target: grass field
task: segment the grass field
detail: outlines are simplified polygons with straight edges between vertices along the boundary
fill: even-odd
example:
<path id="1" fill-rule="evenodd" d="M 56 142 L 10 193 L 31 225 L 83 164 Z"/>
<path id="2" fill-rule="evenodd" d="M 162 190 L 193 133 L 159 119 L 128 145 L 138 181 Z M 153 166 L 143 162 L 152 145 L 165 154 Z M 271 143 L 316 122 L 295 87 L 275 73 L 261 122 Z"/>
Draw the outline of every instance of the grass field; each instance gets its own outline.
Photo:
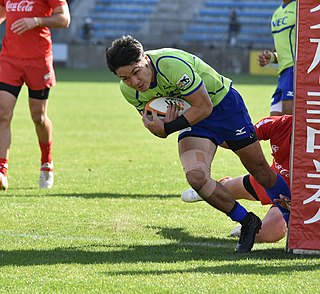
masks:
<path id="1" fill-rule="evenodd" d="M 25 88 L 19 98 L 12 127 L 12 144 L 10 156 L 9 191 L 0 195 L 1 218 L 0 225 L 0 293 L 319 293 L 320 260 L 318 256 L 293 255 L 285 252 L 285 240 L 272 244 L 256 244 L 251 253 L 240 255 L 234 253 L 236 239 L 229 236 L 229 232 L 237 225 L 222 213 L 202 202 L 191 204 L 182 203 L 180 193 L 188 187 L 177 154 L 176 134 L 165 140 L 154 137 L 144 128 L 137 112 L 120 97 L 117 80 L 105 71 L 76 71 L 59 69 L 57 73 L 58 85 L 51 92 L 49 114 L 54 126 L 55 187 L 49 191 L 38 190 L 40 156 L 33 125 L 29 116 Z M 254 122 L 268 114 L 270 97 L 275 87 L 275 78 L 234 76 L 234 84 L 244 97 Z M 213 177 L 218 178 L 227 175 L 235 176 L 245 172 L 236 156 L 229 151 L 219 150 L 213 165 Z M 263 218 L 268 208 L 252 202 L 241 202 Z M 270 160 L 268 144 L 263 144 L 266 155 Z"/>

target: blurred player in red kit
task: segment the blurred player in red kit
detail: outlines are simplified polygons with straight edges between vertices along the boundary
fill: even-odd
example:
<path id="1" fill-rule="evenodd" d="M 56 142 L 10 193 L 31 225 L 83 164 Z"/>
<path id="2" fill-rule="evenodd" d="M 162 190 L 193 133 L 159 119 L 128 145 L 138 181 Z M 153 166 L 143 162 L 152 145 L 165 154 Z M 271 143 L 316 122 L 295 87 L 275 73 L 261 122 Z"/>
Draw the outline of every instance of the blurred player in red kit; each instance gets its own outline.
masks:
<path id="1" fill-rule="evenodd" d="M 35 0 L 31 1 L 23 0 L 0 0 L 0 23 L 6 22 L 6 30 L 2 45 L 2 50 L 0 56 L 0 190 L 6 190 L 8 186 L 8 174 L 9 151 L 11 140 L 11 123 L 17 99 L 24 82 L 28 87 L 30 115 L 33 120 L 41 151 L 41 163 L 39 184 L 40 188 L 51 188 L 54 182 L 53 173 L 52 146 L 52 124 L 47 114 L 49 90 L 56 83 L 53 65 L 52 42 L 49 28 L 65 28 L 69 26 L 70 22 L 69 8 L 66 0 Z"/>

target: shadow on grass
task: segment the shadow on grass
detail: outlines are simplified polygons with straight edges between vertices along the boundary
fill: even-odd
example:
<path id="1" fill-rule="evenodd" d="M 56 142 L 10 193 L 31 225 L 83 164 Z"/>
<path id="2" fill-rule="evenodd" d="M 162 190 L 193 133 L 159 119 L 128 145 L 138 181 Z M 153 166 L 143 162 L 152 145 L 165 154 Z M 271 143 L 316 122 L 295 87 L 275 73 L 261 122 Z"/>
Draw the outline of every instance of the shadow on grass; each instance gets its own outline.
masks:
<path id="1" fill-rule="evenodd" d="M 65 198 L 66 197 L 79 198 L 92 199 L 99 198 L 122 199 L 120 198 L 127 199 L 133 199 L 142 200 L 152 198 L 168 199 L 169 198 L 177 198 L 181 196 L 177 194 L 135 194 L 101 193 L 71 193 L 73 192 L 67 193 L 54 193 L 47 191 L 41 191 L 40 193 L 38 188 L 33 189 L 31 188 L 26 189 L 20 188 L 22 189 L 14 189 L 17 190 L 29 191 L 29 192 L 24 194 L 19 195 L 19 194 L 13 192 L 9 192 L 9 191 L 2 195 L 2 197 L 13 197 L 11 196 L 20 197 L 61 197 Z M 34 191 L 36 193 L 29 194 L 30 191 Z"/>
<path id="2" fill-rule="evenodd" d="M 261 275 L 285 274 L 292 271 L 301 272 L 319 270 L 319 263 L 312 265 L 297 265 L 295 264 L 291 266 L 286 264 L 285 265 L 273 264 L 258 263 L 256 264 L 239 264 L 241 263 L 235 264 L 234 263 L 230 264 L 213 266 L 206 266 L 194 267 L 185 269 L 165 270 L 143 270 L 139 271 L 135 270 L 129 271 L 113 271 L 105 272 L 106 275 L 127 275 L 131 277 L 134 275 L 164 275 L 173 274 L 180 273 L 178 274 L 191 273 L 198 273 L 223 274 L 248 274 L 246 275 L 257 274 Z M 256 261 L 260 258 L 251 258 Z"/>
<path id="3" fill-rule="evenodd" d="M 236 241 L 229 238 L 206 238 L 196 237 L 184 232 L 182 228 L 172 228 L 148 227 L 153 230 L 158 234 L 164 238 L 156 241 L 149 240 L 151 244 L 144 245 L 108 244 L 101 244 L 101 240 L 93 244 L 91 239 L 87 239 L 92 244 L 83 246 L 74 247 L 56 248 L 48 250 L 31 249 L 11 250 L 0 250 L 0 266 L 23 266 L 65 264 L 123 264 L 146 263 L 172 263 L 194 261 L 216 262 L 223 261 L 230 261 L 229 264 L 214 266 L 203 266 L 178 270 L 137 270 L 115 271 L 111 270 L 104 273 L 110 275 L 134 275 L 207 272 L 221 274 L 219 273 L 269 274 L 286 273 L 292 271 L 309 271 L 318 270 L 320 265 L 320 260 L 316 260 L 311 264 L 298 264 L 294 263 L 291 265 L 282 261 L 287 260 L 313 258 L 312 256 L 294 256 L 291 254 L 286 254 L 283 249 L 254 250 L 246 254 L 238 254 L 234 253 L 234 249 Z M 249 261 L 250 265 L 246 264 L 241 264 L 241 260 Z M 154 244 L 160 241 L 164 243 L 168 241 L 172 243 L 160 244 Z M 264 262 L 274 260 L 276 262 Z M 253 265 L 250 260 L 254 261 Z"/>

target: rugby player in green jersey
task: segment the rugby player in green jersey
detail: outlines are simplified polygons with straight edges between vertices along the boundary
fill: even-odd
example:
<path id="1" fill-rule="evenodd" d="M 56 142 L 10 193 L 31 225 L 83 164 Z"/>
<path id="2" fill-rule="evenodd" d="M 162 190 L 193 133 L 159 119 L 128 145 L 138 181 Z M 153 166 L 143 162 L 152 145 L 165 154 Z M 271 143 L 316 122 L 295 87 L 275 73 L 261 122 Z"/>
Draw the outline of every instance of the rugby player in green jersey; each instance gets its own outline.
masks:
<path id="1" fill-rule="evenodd" d="M 282 0 L 283 4 L 276 9 L 272 17 L 271 24 L 272 35 L 274 40 L 275 51 L 273 52 L 266 50 L 259 55 L 258 62 L 262 67 L 272 63 L 278 64 L 278 85 L 272 97 L 270 111 L 270 116 L 288 114 L 292 114 L 293 110 L 294 88 L 294 64 L 295 42 L 296 18 L 296 0 Z"/>
<path id="2" fill-rule="evenodd" d="M 236 248 L 237 253 L 245 253 L 252 249 L 255 237 L 261 226 L 261 220 L 254 213 L 249 212 L 235 200 L 231 193 L 222 185 L 211 178 L 211 165 L 218 145 L 226 146 L 238 155 L 242 163 L 249 172 L 266 190 L 271 199 L 278 199 L 280 194 L 290 197 L 290 191 L 286 182 L 271 169 L 264 156 L 256 135 L 255 130 L 241 95 L 232 86 L 232 81 L 220 74 L 198 57 L 182 50 L 166 48 L 144 52 L 142 43 L 130 36 L 122 36 L 112 42 L 111 46 L 106 49 L 107 67 L 119 77 L 121 91 L 125 99 L 141 113 L 144 125 L 150 132 L 159 137 L 165 138 L 172 133 L 179 131 L 178 143 L 179 155 L 188 183 L 208 204 L 225 213 L 233 220 L 239 222 L 242 226 L 240 235 Z M 178 97 L 188 101 L 192 106 L 182 115 L 178 116 L 174 106 L 169 106 L 164 120 L 158 117 L 154 111 L 150 120 L 144 107 L 150 99 L 163 96 Z M 290 218 L 287 209 L 280 208 L 286 221 Z"/>

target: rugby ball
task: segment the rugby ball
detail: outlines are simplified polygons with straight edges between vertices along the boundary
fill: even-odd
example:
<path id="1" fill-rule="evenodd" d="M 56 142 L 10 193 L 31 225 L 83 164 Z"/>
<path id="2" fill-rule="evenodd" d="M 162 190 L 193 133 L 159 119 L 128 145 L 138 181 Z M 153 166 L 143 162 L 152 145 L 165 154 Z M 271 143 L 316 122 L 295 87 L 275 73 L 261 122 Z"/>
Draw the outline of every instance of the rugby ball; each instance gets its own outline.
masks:
<path id="1" fill-rule="evenodd" d="M 185 111 L 191 107 L 190 103 L 185 100 L 180 98 L 168 97 L 156 97 L 158 98 L 154 98 L 147 102 L 145 109 L 146 110 L 151 112 L 152 110 L 156 112 L 157 114 L 161 116 L 165 116 L 168 106 L 173 105 L 174 105 L 179 109 L 178 116 L 182 115 Z"/>

